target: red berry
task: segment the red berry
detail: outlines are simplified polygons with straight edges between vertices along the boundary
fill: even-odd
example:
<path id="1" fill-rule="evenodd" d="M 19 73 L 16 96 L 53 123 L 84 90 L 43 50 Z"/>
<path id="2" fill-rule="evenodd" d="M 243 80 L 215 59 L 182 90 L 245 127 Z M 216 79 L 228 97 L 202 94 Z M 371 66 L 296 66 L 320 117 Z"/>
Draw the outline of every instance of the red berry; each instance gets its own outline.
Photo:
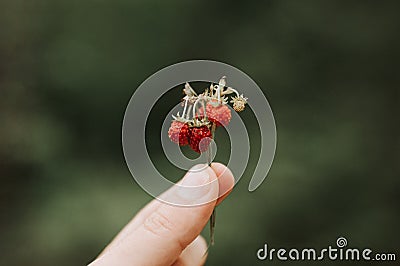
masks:
<path id="1" fill-rule="evenodd" d="M 218 126 L 227 126 L 229 123 L 231 119 L 231 111 L 227 105 L 225 104 L 220 104 L 216 106 L 210 103 L 208 103 L 206 107 L 206 113 L 209 121 L 216 124 Z M 204 113 L 203 108 L 199 108 L 199 116 L 203 117 Z"/>
<path id="2" fill-rule="evenodd" d="M 195 151 L 199 153 L 206 151 L 211 141 L 212 135 L 210 129 L 206 126 L 202 126 L 198 127 L 191 127 L 189 132 L 189 144 L 191 148 Z"/>
<path id="3" fill-rule="evenodd" d="M 168 132 L 169 137 L 171 140 L 173 142 L 180 145 L 180 146 L 184 146 L 188 144 L 189 142 L 189 128 L 187 124 L 186 123 L 174 120 L 172 122 Z"/>

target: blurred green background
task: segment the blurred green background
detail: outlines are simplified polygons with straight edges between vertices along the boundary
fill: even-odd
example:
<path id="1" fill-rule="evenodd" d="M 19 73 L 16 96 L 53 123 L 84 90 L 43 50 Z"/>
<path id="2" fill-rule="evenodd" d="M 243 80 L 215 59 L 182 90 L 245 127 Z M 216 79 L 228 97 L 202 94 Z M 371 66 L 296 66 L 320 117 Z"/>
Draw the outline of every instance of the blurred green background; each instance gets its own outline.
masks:
<path id="1" fill-rule="evenodd" d="M 209 255 L 208 265 L 284 265 L 290 262 L 258 262 L 255 253 L 265 242 L 274 247 L 324 247 L 335 244 L 337 237 L 345 236 L 352 247 L 369 247 L 378 252 L 399 252 L 399 161 L 398 90 L 399 34 L 398 1 L 261 1 L 237 3 L 233 1 L 178 1 L 92 0 L 80 1 L 44 0 L 40 1 L 4 0 L 0 3 L 0 216 L 0 265 L 83 265 L 91 261 L 129 219 L 151 198 L 134 182 L 125 164 L 121 146 L 121 125 L 126 105 L 136 87 L 150 75 L 165 66 L 189 59 L 212 59 L 230 64 L 246 72 L 262 87 L 273 109 L 277 125 L 278 140 L 275 161 L 266 181 L 253 194 L 247 191 L 250 175 L 243 176 L 232 194 L 218 210 L 216 242 Z"/>

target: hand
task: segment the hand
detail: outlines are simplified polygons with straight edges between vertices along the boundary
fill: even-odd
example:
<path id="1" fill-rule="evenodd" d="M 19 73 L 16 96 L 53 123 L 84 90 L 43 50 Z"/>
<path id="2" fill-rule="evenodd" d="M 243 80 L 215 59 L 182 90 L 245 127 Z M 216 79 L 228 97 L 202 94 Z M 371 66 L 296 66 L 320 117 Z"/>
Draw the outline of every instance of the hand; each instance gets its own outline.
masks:
<path id="1" fill-rule="evenodd" d="M 230 170 L 220 163 L 213 163 L 210 167 L 206 167 L 201 171 L 187 173 L 181 182 L 186 186 L 197 186 L 209 183 L 209 188 L 201 195 L 195 195 L 196 198 L 201 198 L 201 202 L 211 202 L 195 207 L 183 207 L 170 205 L 154 199 L 136 215 L 114 239 L 90 266 L 111 265 L 115 266 L 132 265 L 203 265 L 206 259 L 207 245 L 203 237 L 199 235 L 209 219 L 214 209 L 232 190 L 234 183 L 234 179 Z M 176 197 L 186 197 L 180 193 L 179 188 L 175 185 L 162 196 L 168 199 Z M 187 196 L 193 200 L 194 195 L 185 195 Z M 195 166 L 198 170 L 201 166 Z"/>

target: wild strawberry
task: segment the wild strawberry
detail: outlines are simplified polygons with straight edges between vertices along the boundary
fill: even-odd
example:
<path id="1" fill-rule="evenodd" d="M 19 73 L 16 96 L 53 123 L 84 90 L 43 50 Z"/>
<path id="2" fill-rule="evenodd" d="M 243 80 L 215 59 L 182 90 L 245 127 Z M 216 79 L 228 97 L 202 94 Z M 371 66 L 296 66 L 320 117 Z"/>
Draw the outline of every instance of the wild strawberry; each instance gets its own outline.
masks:
<path id="1" fill-rule="evenodd" d="M 174 120 L 172 122 L 168 132 L 169 137 L 171 140 L 173 142 L 180 145 L 180 146 L 184 146 L 188 144 L 189 142 L 189 129 L 188 124 L 180 121 Z"/>
<path id="2" fill-rule="evenodd" d="M 231 119 L 231 111 L 227 105 L 225 104 L 219 104 L 215 102 L 210 102 L 212 103 L 207 103 L 206 109 L 206 113 L 209 121 L 216 124 L 218 126 L 227 126 L 229 123 Z M 199 108 L 199 116 L 202 117 L 204 113 L 203 108 Z"/>
<path id="3" fill-rule="evenodd" d="M 210 121 L 216 123 L 217 126 L 227 126 L 229 123 L 231 119 L 231 111 L 227 105 L 226 104 L 222 104 L 215 106 L 211 105 L 213 104 L 208 104 L 206 107 L 207 114 L 209 118 Z"/>
<path id="4" fill-rule="evenodd" d="M 191 127 L 189 133 L 189 144 L 191 148 L 195 151 L 199 153 L 206 151 L 211 141 L 212 135 L 210 130 L 209 127 L 204 125 L 205 126 L 199 126 Z"/>

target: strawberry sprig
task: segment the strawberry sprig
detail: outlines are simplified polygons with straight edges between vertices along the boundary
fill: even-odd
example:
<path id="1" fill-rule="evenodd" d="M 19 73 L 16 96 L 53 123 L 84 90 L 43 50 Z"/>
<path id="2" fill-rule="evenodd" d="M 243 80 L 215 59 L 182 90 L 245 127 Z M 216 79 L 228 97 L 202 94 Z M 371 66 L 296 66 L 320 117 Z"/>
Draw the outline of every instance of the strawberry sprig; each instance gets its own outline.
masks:
<path id="1" fill-rule="evenodd" d="M 240 112 L 244 110 L 247 100 L 244 96 L 239 94 L 238 91 L 230 87 L 226 87 L 226 78 L 222 77 L 218 84 L 211 84 L 210 87 L 205 89 L 199 96 L 187 82 L 184 88 L 185 97 L 183 99 L 183 110 L 182 115 L 178 114 L 174 116 L 168 133 L 171 140 L 181 146 L 189 145 L 191 149 L 199 153 L 207 151 L 214 134 L 213 129 L 222 126 L 228 126 L 232 116 L 230 108 L 228 106 L 228 94 L 235 94 L 235 97 L 231 97 L 231 102 L 235 111 Z"/>
<path id="2" fill-rule="evenodd" d="M 226 127 L 230 122 L 232 116 L 230 108 L 228 106 L 228 95 L 235 94 L 231 99 L 230 103 L 232 103 L 233 108 L 236 112 L 240 112 L 244 110 L 247 103 L 247 98 L 234 89 L 226 86 L 226 78 L 225 76 L 220 79 L 218 84 L 211 83 L 210 87 L 205 89 L 204 92 L 198 95 L 188 83 L 185 84 L 183 91 L 185 95 L 183 99 L 183 109 L 181 116 L 179 112 L 174 117 L 168 132 L 169 138 L 175 143 L 181 146 L 189 145 L 191 149 L 198 153 L 208 152 L 207 164 L 211 165 L 211 157 L 210 144 L 216 128 L 222 126 Z M 214 209 L 210 219 L 210 244 L 214 245 L 214 234 L 216 213 Z"/>

